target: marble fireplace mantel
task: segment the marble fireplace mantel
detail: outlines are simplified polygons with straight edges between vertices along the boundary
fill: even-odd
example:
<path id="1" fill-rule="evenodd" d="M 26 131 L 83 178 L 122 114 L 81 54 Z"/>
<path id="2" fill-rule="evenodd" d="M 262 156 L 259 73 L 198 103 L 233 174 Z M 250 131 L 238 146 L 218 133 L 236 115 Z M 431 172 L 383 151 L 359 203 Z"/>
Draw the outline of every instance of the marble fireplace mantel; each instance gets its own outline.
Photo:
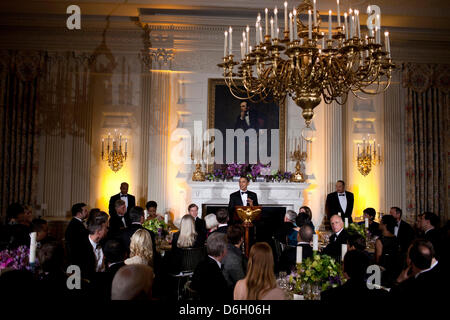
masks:
<path id="1" fill-rule="evenodd" d="M 303 191 L 308 188 L 309 183 L 272 182 L 271 182 L 251 182 L 247 189 L 257 193 L 259 204 L 265 206 L 282 206 L 297 212 L 302 205 L 304 200 Z M 198 182 L 190 181 L 188 184 L 191 190 L 191 202 L 199 205 L 199 213 L 202 214 L 202 205 L 228 205 L 229 201 L 229 195 L 234 192 L 239 190 L 238 182 L 232 181 L 226 181 L 212 182 L 208 181 L 202 182 Z"/>

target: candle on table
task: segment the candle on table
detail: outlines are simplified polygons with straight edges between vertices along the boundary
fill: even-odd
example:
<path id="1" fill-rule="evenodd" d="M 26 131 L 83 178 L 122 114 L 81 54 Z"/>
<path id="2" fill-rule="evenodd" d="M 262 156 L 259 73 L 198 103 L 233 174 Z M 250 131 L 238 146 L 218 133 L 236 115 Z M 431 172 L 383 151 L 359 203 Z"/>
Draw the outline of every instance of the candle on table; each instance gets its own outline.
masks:
<path id="1" fill-rule="evenodd" d="M 297 29 L 297 25 L 296 18 L 297 12 L 295 8 L 293 11 L 293 22 L 294 36 L 294 40 L 297 40 L 298 38 Z"/>
<path id="2" fill-rule="evenodd" d="M 313 234 L 313 251 L 318 251 L 318 236 L 317 234 Z"/>
<path id="3" fill-rule="evenodd" d="M 348 217 L 345 217 L 344 227 L 347 228 L 348 228 Z"/>
<path id="4" fill-rule="evenodd" d="M 300 245 L 296 247 L 296 263 L 299 264 L 297 263 L 302 263 L 302 245 L 301 247 Z"/>
<path id="5" fill-rule="evenodd" d="M 311 14 L 311 10 L 308 10 L 308 38 L 311 39 L 312 39 L 312 25 Z"/>
<path id="6" fill-rule="evenodd" d="M 288 10 L 287 8 L 288 4 L 286 0 L 284 3 L 284 31 L 287 31 L 288 29 Z"/>
<path id="7" fill-rule="evenodd" d="M 149 211 L 145 209 L 144 212 L 144 219 L 147 220 L 149 216 L 148 212 Z"/>
<path id="8" fill-rule="evenodd" d="M 36 253 L 37 243 L 36 239 L 37 233 L 35 232 L 31 232 L 30 235 L 30 245 L 29 258 L 29 262 L 30 264 L 34 264 L 36 259 Z"/>
<path id="9" fill-rule="evenodd" d="M 369 227 L 369 222 L 368 218 L 363 219 L 365 220 L 365 228 L 368 229 Z"/>
<path id="10" fill-rule="evenodd" d="M 344 261 L 344 257 L 347 251 L 347 244 L 342 244 L 341 247 L 341 260 Z"/>
<path id="11" fill-rule="evenodd" d="M 269 23 L 268 12 L 268 8 L 265 8 L 265 35 L 269 35 Z"/>
<path id="12" fill-rule="evenodd" d="M 340 12 L 340 5 L 339 0 L 337 0 L 337 15 L 338 27 L 342 26 L 341 25 Z"/>
<path id="13" fill-rule="evenodd" d="M 164 221 L 166 225 L 168 224 L 169 220 L 169 215 L 166 213 L 164 216 Z"/>
<path id="14" fill-rule="evenodd" d="M 224 33 L 225 37 L 224 44 L 224 57 L 228 56 L 227 55 L 228 43 L 228 31 L 225 31 Z"/>
<path id="15" fill-rule="evenodd" d="M 329 20 L 328 33 L 329 31 L 328 39 L 331 40 L 332 38 L 332 33 L 331 29 L 332 31 L 331 25 L 332 27 L 332 12 L 333 11 L 329 10 Z"/>
<path id="16" fill-rule="evenodd" d="M 290 11 L 289 16 L 289 32 L 290 42 L 294 41 L 293 40 L 293 33 L 292 18 L 292 14 Z"/>

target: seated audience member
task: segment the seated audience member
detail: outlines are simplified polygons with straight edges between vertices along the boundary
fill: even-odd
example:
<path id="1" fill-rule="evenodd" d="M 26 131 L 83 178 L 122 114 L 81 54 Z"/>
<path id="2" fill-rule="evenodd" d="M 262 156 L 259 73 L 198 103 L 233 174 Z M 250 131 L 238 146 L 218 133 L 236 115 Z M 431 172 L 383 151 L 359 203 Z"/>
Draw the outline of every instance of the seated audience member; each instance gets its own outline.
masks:
<path id="1" fill-rule="evenodd" d="M 146 208 L 148 216 L 146 219 L 154 219 L 158 217 L 157 210 L 157 202 L 153 201 L 148 201 L 146 204 Z"/>
<path id="2" fill-rule="evenodd" d="M 302 259 L 304 260 L 309 257 L 313 256 L 313 251 L 310 244 L 312 240 L 313 236 L 313 229 L 308 225 L 306 224 L 301 227 L 298 233 L 298 242 L 296 247 L 288 246 L 282 253 L 280 259 L 280 263 L 279 270 L 287 272 L 289 274 L 296 269 L 297 253 L 297 246 L 301 246 L 302 248 Z"/>
<path id="3" fill-rule="evenodd" d="M 277 286 L 274 271 L 274 261 L 271 247 L 266 242 L 257 242 L 251 247 L 250 251 L 247 274 L 245 278 L 237 282 L 234 291 L 234 300 L 285 300 L 285 292 Z"/>
<path id="4" fill-rule="evenodd" d="M 348 239 L 349 235 L 348 233 L 344 228 L 344 224 L 341 216 L 334 214 L 330 219 L 331 226 L 333 233 L 329 239 L 329 244 L 323 249 L 322 253 L 328 255 L 332 257 L 337 261 L 341 261 L 342 244 L 347 244 Z"/>
<path id="5" fill-rule="evenodd" d="M 307 206 L 302 206 L 299 210 L 299 214 L 297 215 L 296 222 L 297 227 L 301 228 L 300 227 L 306 224 L 310 226 L 312 228 L 313 232 L 314 235 L 315 231 L 315 228 L 313 223 L 312 222 L 312 213 L 311 209 Z"/>
<path id="6" fill-rule="evenodd" d="M 419 216 L 420 222 L 419 224 L 420 228 L 423 233 L 422 238 L 432 243 L 435 253 L 436 258 L 439 260 L 441 251 L 440 249 L 441 245 L 441 236 L 438 230 L 439 221 L 439 217 L 435 214 L 431 212 L 425 212 Z"/>
<path id="7" fill-rule="evenodd" d="M 180 225 L 180 231 L 176 232 L 173 236 L 172 243 L 172 250 L 179 248 L 197 248 L 203 246 L 203 243 L 198 243 L 198 236 L 195 230 L 195 223 L 194 219 L 191 215 L 187 214 L 182 217 Z"/>
<path id="8" fill-rule="evenodd" d="M 109 223 L 108 224 L 109 215 L 102 211 L 93 216 L 88 225 L 88 235 L 80 239 L 76 246 L 72 247 L 72 264 L 80 266 L 82 278 L 90 280 L 94 277 L 96 272 L 104 272 L 104 255 L 100 243 L 101 240 L 106 237 Z"/>
<path id="9" fill-rule="evenodd" d="M 369 226 L 368 230 L 369 232 L 372 237 L 374 236 L 379 237 L 381 233 L 379 227 L 379 223 L 375 222 L 374 220 L 376 216 L 376 212 L 374 208 L 367 208 L 363 210 L 364 219 L 368 218 Z M 364 225 L 366 221 L 363 221 L 358 224 L 363 225 Z"/>
<path id="10" fill-rule="evenodd" d="M 247 259 L 240 248 L 244 241 L 244 229 L 241 225 L 232 225 L 228 228 L 227 235 L 228 242 L 227 249 L 227 253 L 222 261 L 223 269 L 222 271 L 230 289 L 233 290 L 235 285 L 237 281 L 244 278 L 246 273 L 247 263 Z"/>
<path id="11" fill-rule="evenodd" d="M 196 292 L 201 301 L 218 301 L 222 302 L 231 300 L 232 296 L 225 279 L 221 270 L 221 263 L 227 252 L 227 243 L 225 234 L 218 232 L 214 232 L 207 239 L 206 245 L 208 257 L 198 264 L 194 272 L 190 286 L 190 288 Z"/>
<path id="12" fill-rule="evenodd" d="M 152 294 L 152 289 L 154 276 L 152 268 L 143 264 L 133 264 L 121 267 L 116 273 L 112 282 L 111 295 L 111 300 L 151 300 Z"/>
<path id="13" fill-rule="evenodd" d="M 227 209 L 221 208 L 216 213 L 216 217 L 219 224 L 217 228 L 214 232 L 217 232 L 226 234 L 228 229 L 228 225 L 229 217 Z"/>
<path id="14" fill-rule="evenodd" d="M 56 239 L 48 235 L 48 224 L 46 220 L 39 218 L 35 219 L 33 219 L 31 227 L 31 231 L 36 233 L 37 248 L 40 248 L 44 243 L 52 241 L 55 241 Z"/>
<path id="15" fill-rule="evenodd" d="M 356 250 L 359 251 L 365 251 L 366 249 L 366 242 L 364 238 L 359 234 L 355 233 L 356 234 L 350 234 L 347 241 L 348 249 L 348 251 Z"/>
<path id="16" fill-rule="evenodd" d="M 88 230 L 84 224 L 83 221 L 88 218 L 88 214 L 89 214 L 87 206 L 85 203 L 76 203 L 71 207 L 72 218 L 67 227 L 65 233 L 65 246 L 69 264 L 73 264 L 73 252 L 77 246 L 81 244 L 89 234 Z"/>
<path id="17" fill-rule="evenodd" d="M 375 298 L 378 303 L 380 298 L 387 298 L 388 295 L 386 291 L 379 289 L 369 289 L 366 282 L 367 270 L 369 263 L 368 257 L 362 252 L 357 250 L 353 250 L 347 252 L 344 258 L 344 262 L 343 267 L 344 275 L 347 280 L 343 285 L 323 291 L 321 294 L 321 300 L 328 302 L 341 302 L 356 301 L 361 302 L 374 301 Z"/>
<path id="18" fill-rule="evenodd" d="M 147 265 L 153 267 L 153 249 L 152 240 L 150 235 L 148 231 L 143 229 L 140 229 L 135 232 L 131 238 L 130 247 L 130 254 L 129 258 L 124 261 L 126 265 L 137 264 L 142 264 Z"/>
<path id="19" fill-rule="evenodd" d="M 103 251 L 105 258 L 105 271 L 99 279 L 101 288 L 98 290 L 103 290 L 99 295 L 106 300 L 111 300 L 111 292 L 112 282 L 116 273 L 119 269 L 125 265 L 124 260 L 126 255 L 126 251 L 123 245 L 120 241 L 116 240 L 108 240 L 105 244 Z"/>
<path id="20" fill-rule="evenodd" d="M 127 212 L 127 208 L 126 204 L 124 200 L 116 200 L 114 204 L 115 210 L 111 211 L 110 222 L 108 237 L 109 239 L 116 238 L 120 233 L 124 229 L 128 227 L 131 223 L 129 220 L 129 216 Z"/>
<path id="21" fill-rule="evenodd" d="M 381 220 L 380 227 L 381 233 L 380 237 L 376 240 L 375 247 L 375 263 L 381 266 L 383 270 L 382 277 L 382 284 L 385 286 L 390 287 L 392 283 L 398 275 L 402 267 L 402 257 L 400 253 L 400 247 L 398 239 L 394 234 L 394 230 L 396 222 L 392 215 L 384 215 Z"/>
<path id="22" fill-rule="evenodd" d="M 402 210 L 397 207 L 392 207 L 390 210 L 390 214 L 395 218 L 396 222 L 395 228 L 394 230 L 394 234 L 398 239 L 400 246 L 401 252 L 406 253 L 412 241 L 414 240 L 415 234 L 413 229 L 408 223 L 401 219 L 402 217 Z"/>
<path id="23" fill-rule="evenodd" d="M 198 215 L 198 207 L 197 205 L 192 203 L 188 207 L 188 214 L 192 216 L 194 218 L 195 222 L 195 230 L 197 234 L 198 243 L 204 245 L 204 244 L 206 240 L 207 232 L 205 220 L 200 218 Z"/>
<path id="24" fill-rule="evenodd" d="M 92 218 L 90 217 L 95 217 L 96 214 L 101 211 L 99 208 L 91 208 L 93 209 L 89 210 L 88 218 L 87 219 L 87 223 L 89 223 L 89 220 Z"/>
<path id="25" fill-rule="evenodd" d="M 10 248 L 16 248 L 24 245 L 29 246 L 30 242 L 30 238 L 29 233 L 31 232 L 31 228 L 32 214 L 30 210 L 25 210 L 24 206 L 18 203 L 14 203 L 7 207 L 8 226 L 5 229 L 5 234 L 0 236 L 4 237 L 4 240 L 1 240 Z"/>
<path id="26" fill-rule="evenodd" d="M 46 299 L 52 299 L 61 300 L 68 297 L 69 293 L 67 286 L 67 277 L 63 267 L 64 263 L 64 250 L 61 244 L 56 241 L 48 241 L 43 244 L 37 252 L 37 259 L 38 259 L 40 268 L 42 272 L 39 277 L 38 285 L 39 287 L 39 294 Z"/>
<path id="27" fill-rule="evenodd" d="M 207 235 L 208 237 L 210 233 L 214 232 L 217 228 L 219 224 L 219 222 L 218 222 L 215 214 L 208 214 L 205 218 L 205 223 L 207 231 Z"/>
<path id="28" fill-rule="evenodd" d="M 445 292 L 448 284 L 448 277 L 444 274 L 439 261 L 435 259 L 433 245 L 428 241 L 417 238 L 411 245 L 408 251 L 407 262 L 407 268 L 402 271 L 391 291 L 392 296 L 410 301 L 438 301 L 442 292 Z"/>
<path id="29" fill-rule="evenodd" d="M 156 252 L 156 245 L 155 236 L 152 231 L 146 229 L 141 225 L 144 221 L 144 208 L 136 206 L 131 209 L 129 213 L 130 225 L 126 228 L 121 231 L 118 238 L 122 243 L 128 253 L 130 252 L 130 242 L 132 237 L 137 230 L 144 230 L 149 233 L 150 237 L 151 237 L 152 249 L 153 252 Z"/>
<path id="30" fill-rule="evenodd" d="M 285 245 L 290 245 L 295 246 L 297 243 L 297 232 L 296 228 L 297 228 L 296 222 L 297 214 L 292 210 L 288 210 L 285 215 L 283 224 L 275 231 L 275 238 Z"/>

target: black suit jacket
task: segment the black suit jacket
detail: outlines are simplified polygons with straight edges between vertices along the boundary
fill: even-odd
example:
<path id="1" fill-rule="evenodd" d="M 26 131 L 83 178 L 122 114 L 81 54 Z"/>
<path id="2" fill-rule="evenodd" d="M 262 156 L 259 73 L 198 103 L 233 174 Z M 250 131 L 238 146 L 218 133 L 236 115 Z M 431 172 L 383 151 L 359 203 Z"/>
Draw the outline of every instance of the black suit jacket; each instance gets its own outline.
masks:
<path id="1" fill-rule="evenodd" d="M 122 217 L 120 216 L 114 211 L 110 216 L 109 223 L 108 239 L 109 238 L 116 238 L 121 232 L 123 230 L 127 227 L 131 227 L 131 223 L 128 212 L 127 214 L 126 212 L 124 216 L 126 225 L 126 227 L 123 223 Z"/>
<path id="2" fill-rule="evenodd" d="M 399 241 L 401 252 L 406 253 L 410 245 L 414 239 L 415 235 L 413 228 L 406 222 L 402 220 L 401 220 L 399 228 L 397 235 L 397 237 Z"/>
<path id="3" fill-rule="evenodd" d="M 88 238 L 88 234 L 84 237 L 79 239 L 78 243 L 72 247 L 72 259 L 71 264 L 78 265 L 81 270 L 81 274 L 82 278 L 90 280 L 94 278 L 96 271 L 96 258 L 94 253 L 93 248 Z"/>
<path id="4" fill-rule="evenodd" d="M 230 198 L 228 208 L 229 218 L 230 221 L 234 221 L 235 209 L 236 206 L 245 206 L 248 204 L 244 204 L 243 205 L 241 196 L 240 192 L 242 192 L 240 190 L 230 194 Z M 253 200 L 253 204 L 254 206 L 258 206 L 259 204 L 258 203 L 257 194 L 251 191 L 247 191 L 247 198 Z"/>
<path id="5" fill-rule="evenodd" d="M 222 261 L 223 268 L 222 272 L 229 286 L 230 290 L 234 290 L 235 285 L 237 281 L 242 279 L 245 277 L 247 270 L 247 265 L 248 261 L 247 259 L 240 249 L 231 244 L 228 244 L 227 247 L 228 248 L 227 253 Z"/>
<path id="6" fill-rule="evenodd" d="M 288 246 L 282 253 L 280 257 L 279 270 L 287 272 L 289 274 L 294 270 L 296 269 L 297 253 L 297 247 L 295 246 Z M 313 251 L 311 245 L 302 243 L 300 246 L 302 247 L 302 257 L 303 261 L 307 258 L 312 257 L 313 253 Z"/>
<path id="7" fill-rule="evenodd" d="M 68 258 L 70 263 L 72 260 L 72 251 L 75 246 L 79 245 L 80 241 L 88 236 L 88 231 L 82 222 L 75 218 L 72 218 L 67 227 L 65 233 L 65 244 Z"/>
<path id="8" fill-rule="evenodd" d="M 111 216 L 116 213 L 115 208 L 115 203 L 116 201 L 121 199 L 120 194 L 119 192 L 118 194 L 114 195 L 110 198 L 109 205 L 109 212 L 110 216 Z M 135 196 L 128 194 L 127 193 L 128 203 L 127 212 L 129 212 L 132 208 L 136 206 Z"/>
<path id="9" fill-rule="evenodd" d="M 337 237 L 335 233 L 334 234 L 330 236 L 329 243 L 323 250 L 322 253 L 330 256 L 334 258 L 338 261 L 341 261 L 341 258 L 342 244 L 347 244 L 347 239 L 348 241 L 349 235 L 348 233 L 344 228 Z"/>
<path id="10" fill-rule="evenodd" d="M 201 301 L 228 301 L 232 300 L 232 291 L 228 288 L 227 283 L 216 261 L 209 257 L 207 257 L 204 261 L 200 262 L 197 266 L 192 277 L 191 288 L 197 292 Z"/>
<path id="11" fill-rule="evenodd" d="M 125 228 L 124 229 L 120 231 L 118 238 L 122 243 L 129 253 L 131 238 L 136 231 L 142 229 L 146 230 L 150 234 L 152 242 L 152 249 L 155 256 L 156 250 L 155 236 L 153 232 L 147 229 L 146 229 L 140 224 L 134 223 L 136 224 L 130 224 L 129 227 Z"/>
<path id="12" fill-rule="evenodd" d="M 338 196 L 339 197 L 337 192 L 333 192 L 327 195 L 326 203 L 325 208 L 327 215 L 328 219 L 330 219 L 332 215 L 337 214 L 340 212 L 343 219 L 347 217 L 349 221 L 349 223 L 352 223 L 352 214 L 354 203 L 354 194 L 348 191 L 345 191 L 346 196 L 347 200 L 347 206 L 345 212 L 342 210 L 339 200 Z"/>
<path id="13" fill-rule="evenodd" d="M 195 231 L 197 232 L 197 236 L 196 243 L 197 241 L 200 245 L 204 245 L 206 241 L 207 235 L 206 223 L 204 219 L 197 217 L 195 219 Z"/>

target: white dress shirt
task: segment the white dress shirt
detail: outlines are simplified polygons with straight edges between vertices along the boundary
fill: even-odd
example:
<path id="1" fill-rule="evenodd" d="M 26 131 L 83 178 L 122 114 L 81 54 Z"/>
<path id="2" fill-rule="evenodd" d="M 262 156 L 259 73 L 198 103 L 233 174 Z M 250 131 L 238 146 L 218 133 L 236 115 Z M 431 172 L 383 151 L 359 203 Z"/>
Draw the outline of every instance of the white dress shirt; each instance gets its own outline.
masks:
<path id="1" fill-rule="evenodd" d="M 398 234 L 398 232 L 401 221 L 401 220 L 397 222 L 395 227 L 394 228 L 394 234 L 397 238 Z"/>
<path id="2" fill-rule="evenodd" d="M 246 112 L 245 118 L 244 116 L 246 122 L 249 127 L 250 125 L 249 112 Z"/>
<path id="3" fill-rule="evenodd" d="M 123 194 L 120 194 L 120 199 L 124 201 L 127 208 L 128 210 L 128 196 Z"/>
<path id="4" fill-rule="evenodd" d="M 246 191 L 240 190 L 239 193 L 240 191 L 240 195 L 242 200 L 243 206 L 246 206 L 247 205 L 248 193 L 241 194 L 243 193 L 241 192 L 248 192 L 248 190 Z"/>
<path id="5" fill-rule="evenodd" d="M 337 239 L 337 238 L 344 228 L 343 228 L 337 232 L 336 233 L 336 237 L 334 241 L 338 240 Z"/>
<path id="6" fill-rule="evenodd" d="M 104 257 L 103 252 L 100 246 L 91 239 L 89 235 L 88 238 L 92 246 L 94 254 L 96 258 L 96 272 L 103 272 L 104 270 Z"/>
<path id="7" fill-rule="evenodd" d="M 338 193 L 338 197 L 340 205 L 343 211 L 342 214 L 343 216 L 345 212 L 347 207 L 347 200 L 345 192 L 343 192 L 344 196 L 340 196 L 340 193 Z"/>

